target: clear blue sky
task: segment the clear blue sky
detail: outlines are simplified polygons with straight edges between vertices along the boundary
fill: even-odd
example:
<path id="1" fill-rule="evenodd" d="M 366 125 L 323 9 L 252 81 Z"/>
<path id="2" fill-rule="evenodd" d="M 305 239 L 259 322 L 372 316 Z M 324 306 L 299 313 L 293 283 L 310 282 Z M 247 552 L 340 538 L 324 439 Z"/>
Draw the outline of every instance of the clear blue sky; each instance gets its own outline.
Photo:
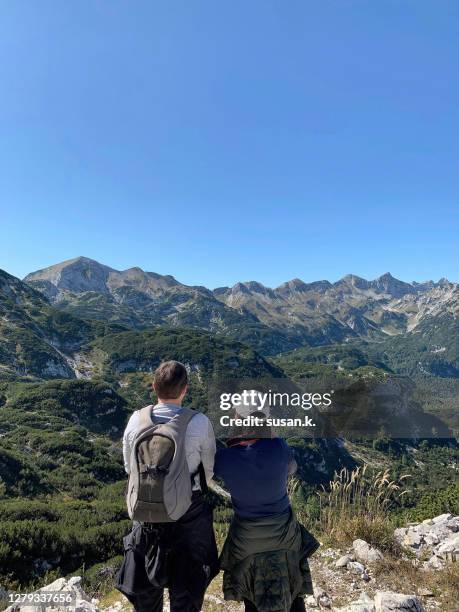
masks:
<path id="1" fill-rule="evenodd" d="M 458 281 L 459 179 L 459 3 L 455 0 L 389 0 L 189 1 L 16 0 L 0 4 L 0 266 L 16 276 L 82 254 L 117 268 L 134 266 L 175 276 L 184 283 L 218 286 L 252 278 L 273 286 L 291 278 L 335 280 L 349 272 L 372 278 L 389 270 L 405 280 L 447 277 Z"/>

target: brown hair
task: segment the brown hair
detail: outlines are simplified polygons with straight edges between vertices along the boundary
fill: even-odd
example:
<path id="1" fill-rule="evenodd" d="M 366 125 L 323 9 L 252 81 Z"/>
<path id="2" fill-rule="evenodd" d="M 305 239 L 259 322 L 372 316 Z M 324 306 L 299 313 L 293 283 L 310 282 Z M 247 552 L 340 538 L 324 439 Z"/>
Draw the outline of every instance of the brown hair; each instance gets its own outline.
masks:
<path id="1" fill-rule="evenodd" d="M 165 399 L 175 399 L 179 397 L 187 384 L 188 380 L 187 371 L 184 365 L 180 362 L 171 360 L 161 363 L 154 373 L 153 386 L 158 398 Z"/>

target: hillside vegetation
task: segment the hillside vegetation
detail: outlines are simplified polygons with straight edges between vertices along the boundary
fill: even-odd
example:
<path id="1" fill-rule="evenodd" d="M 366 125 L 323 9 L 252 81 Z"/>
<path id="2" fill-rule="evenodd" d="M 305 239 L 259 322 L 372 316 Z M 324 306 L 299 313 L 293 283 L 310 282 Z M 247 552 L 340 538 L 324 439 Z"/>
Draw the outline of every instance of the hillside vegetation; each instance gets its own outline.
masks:
<path id="1" fill-rule="evenodd" d="M 126 276 L 114 274 L 83 266 L 80 290 L 59 287 L 65 272 L 56 285 L 45 279 L 33 283 L 41 292 L 5 273 L 0 273 L 0 532 L 0 576 L 5 587 L 30 588 L 64 574 L 80 571 L 95 589 L 105 575 L 112 576 L 120 561 L 122 536 L 129 527 L 123 497 L 125 482 L 121 451 L 121 434 L 131 411 L 152 402 L 151 375 L 163 359 L 178 359 L 187 365 L 191 383 L 186 405 L 207 411 L 209 384 L 222 376 L 234 378 L 286 378 L 298 383 L 347 391 L 357 384 L 367 388 L 392 379 L 401 381 L 399 388 L 409 388 L 418 413 L 424 409 L 453 428 L 457 427 L 456 322 L 451 314 L 429 326 L 425 321 L 414 334 L 386 337 L 376 334 L 370 341 L 350 332 L 351 340 L 337 344 L 324 335 L 318 346 L 303 346 L 287 351 L 301 342 L 317 343 L 318 328 L 308 338 L 304 328 L 272 328 L 244 305 L 221 303 L 228 291 L 212 292 L 198 287 L 184 297 L 176 280 L 135 271 L 129 274 L 131 289 L 125 287 Z M 456 440 L 392 439 L 382 434 L 373 440 L 289 439 L 298 459 L 298 476 L 292 498 L 299 513 L 318 534 L 322 530 L 319 492 L 341 469 L 354 470 L 358 465 L 367 464 L 372 474 L 386 468 L 394 479 L 411 473 L 407 493 L 388 508 L 391 524 L 449 511 L 456 512 L 459 453 Z M 224 537 L 231 510 L 215 497 L 218 535 Z M 152 314 L 164 313 L 152 325 L 146 320 L 131 320 L 134 310 L 138 313 L 141 299 L 145 299 Z M 226 317 L 211 325 L 199 318 L 214 300 Z M 84 318 L 93 311 L 81 309 L 77 304 L 91 302 L 104 321 Z M 301 288 L 296 286 L 280 290 L 284 300 Z M 113 315 L 98 310 L 101 300 L 111 304 Z M 119 318 L 120 308 L 129 308 L 129 316 Z M 416 374 L 411 381 L 400 374 Z M 213 318 L 218 310 L 206 311 Z M 262 289 L 249 286 L 250 293 Z M 395 409 L 400 398 L 393 396 Z"/>

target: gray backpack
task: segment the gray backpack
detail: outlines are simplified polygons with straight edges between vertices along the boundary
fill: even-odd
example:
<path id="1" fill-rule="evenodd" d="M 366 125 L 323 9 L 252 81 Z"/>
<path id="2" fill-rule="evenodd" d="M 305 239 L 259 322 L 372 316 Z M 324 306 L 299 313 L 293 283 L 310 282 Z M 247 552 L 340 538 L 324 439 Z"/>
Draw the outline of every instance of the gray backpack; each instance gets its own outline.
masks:
<path id="1" fill-rule="evenodd" d="M 130 461 L 130 472 L 127 493 L 127 506 L 130 519 L 141 522 L 160 523 L 177 521 L 188 509 L 191 504 L 192 488 L 192 477 L 188 467 L 185 450 L 185 439 L 187 427 L 196 412 L 184 407 L 168 423 L 155 423 L 151 405 L 140 410 L 140 428 L 134 440 Z"/>

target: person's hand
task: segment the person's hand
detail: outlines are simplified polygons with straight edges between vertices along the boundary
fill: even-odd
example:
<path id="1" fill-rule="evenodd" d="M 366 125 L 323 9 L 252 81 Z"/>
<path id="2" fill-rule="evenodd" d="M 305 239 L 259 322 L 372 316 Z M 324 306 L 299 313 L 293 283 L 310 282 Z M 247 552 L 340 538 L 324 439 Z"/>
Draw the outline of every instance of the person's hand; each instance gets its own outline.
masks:
<path id="1" fill-rule="evenodd" d="M 219 485 L 212 479 L 208 482 L 208 488 L 212 491 L 217 495 L 225 499 L 231 499 L 231 497 L 229 493 Z"/>

